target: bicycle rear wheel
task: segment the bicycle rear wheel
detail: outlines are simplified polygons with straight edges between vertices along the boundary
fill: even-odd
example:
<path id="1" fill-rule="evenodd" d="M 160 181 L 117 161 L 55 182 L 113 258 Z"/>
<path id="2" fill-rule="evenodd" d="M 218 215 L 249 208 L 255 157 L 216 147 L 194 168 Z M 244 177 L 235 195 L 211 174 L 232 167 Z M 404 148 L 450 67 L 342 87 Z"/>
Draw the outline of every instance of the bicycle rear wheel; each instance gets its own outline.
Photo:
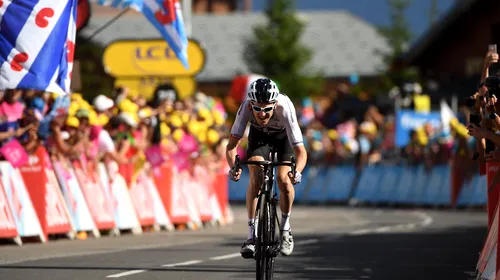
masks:
<path id="1" fill-rule="evenodd" d="M 268 205 L 266 201 L 266 194 L 262 193 L 259 198 L 259 202 L 258 224 L 256 247 L 255 260 L 256 258 L 256 280 L 266 280 L 266 267 L 267 269 L 266 260 L 266 253 L 267 249 L 266 242 L 266 237 L 268 229 Z"/>

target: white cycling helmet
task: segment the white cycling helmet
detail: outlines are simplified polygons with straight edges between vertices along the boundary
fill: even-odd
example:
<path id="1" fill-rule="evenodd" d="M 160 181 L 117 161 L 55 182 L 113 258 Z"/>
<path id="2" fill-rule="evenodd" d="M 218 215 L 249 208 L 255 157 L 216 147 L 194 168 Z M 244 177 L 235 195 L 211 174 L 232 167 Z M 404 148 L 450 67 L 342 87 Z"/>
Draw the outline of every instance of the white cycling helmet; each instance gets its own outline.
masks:
<path id="1" fill-rule="evenodd" d="M 253 102 L 264 103 L 271 103 L 276 102 L 279 94 L 279 90 L 275 82 L 267 78 L 260 78 L 253 82 L 250 86 L 247 94 L 247 98 Z"/>

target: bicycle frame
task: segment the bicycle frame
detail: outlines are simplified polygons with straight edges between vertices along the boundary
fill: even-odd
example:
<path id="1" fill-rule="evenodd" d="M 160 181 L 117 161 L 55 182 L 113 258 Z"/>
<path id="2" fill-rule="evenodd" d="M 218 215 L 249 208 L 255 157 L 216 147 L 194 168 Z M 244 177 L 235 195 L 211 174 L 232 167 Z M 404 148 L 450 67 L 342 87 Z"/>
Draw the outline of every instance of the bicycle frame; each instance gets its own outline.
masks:
<path id="1" fill-rule="evenodd" d="M 273 276 L 274 263 L 274 259 L 279 254 L 280 248 L 280 243 L 276 231 L 276 223 L 280 227 L 279 221 L 276 208 L 278 204 L 277 193 L 275 188 L 274 171 L 274 167 L 281 166 L 290 166 L 292 170 L 292 174 L 295 174 L 295 158 L 291 157 L 291 162 L 263 161 L 252 161 L 240 162 L 239 156 L 236 156 L 235 167 L 239 168 L 240 164 L 255 165 L 260 165 L 262 168 L 262 184 L 258 195 L 257 196 L 258 200 L 256 212 L 256 217 L 260 217 L 257 227 L 255 261 L 256 259 L 256 279 L 261 280 L 271 280 Z M 277 154 L 275 150 L 271 148 L 271 159 L 275 159 Z"/>

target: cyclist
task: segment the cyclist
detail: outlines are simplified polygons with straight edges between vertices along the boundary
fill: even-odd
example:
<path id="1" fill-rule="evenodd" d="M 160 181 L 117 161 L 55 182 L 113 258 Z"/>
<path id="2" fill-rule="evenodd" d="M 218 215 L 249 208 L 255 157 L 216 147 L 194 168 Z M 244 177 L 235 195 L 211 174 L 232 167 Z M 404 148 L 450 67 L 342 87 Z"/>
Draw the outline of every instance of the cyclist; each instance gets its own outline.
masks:
<path id="1" fill-rule="evenodd" d="M 290 215 L 295 193 L 293 185 L 301 182 L 301 173 L 306 165 L 307 153 L 303 144 L 303 137 L 297 119 L 295 108 L 289 97 L 279 92 L 277 85 L 271 79 L 262 78 L 253 82 L 250 86 L 247 94 L 247 98 L 239 108 L 232 129 L 226 152 L 226 159 L 231 168 L 229 176 L 234 181 L 239 181 L 242 169 L 234 170 L 235 157 L 243 135 L 249 122 L 250 126 L 248 139 L 247 160 L 252 161 L 270 160 L 270 145 L 276 148 L 278 161 L 290 161 L 290 157 L 295 153 L 296 159 L 296 173 L 292 174 L 290 166 L 279 166 L 276 175 L 280 193 L 280 208 L 282 213 L 281 228 L 281 255 L 288 256 L 293 252 L 294 246 L 290 223 Z M 257 220 L 255 216 L 257 204 L 257 197 L 261 184 L 261 167 L 249 164 L 250 180 L 246 193 L 246 203 L 248 214 L 248 236 L 242 247 L 240 252 L 243 258 L 253 258 L 255 251 L 255 243 Z"/>

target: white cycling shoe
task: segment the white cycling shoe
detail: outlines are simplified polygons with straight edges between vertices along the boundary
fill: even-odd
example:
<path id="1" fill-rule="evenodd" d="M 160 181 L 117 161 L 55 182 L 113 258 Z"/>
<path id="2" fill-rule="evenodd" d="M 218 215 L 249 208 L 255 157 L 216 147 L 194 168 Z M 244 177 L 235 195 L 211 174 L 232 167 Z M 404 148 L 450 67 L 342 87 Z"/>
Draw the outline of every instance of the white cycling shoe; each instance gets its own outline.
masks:
<path id="1" fill-rule="evenodd" d="M 281 246 L 280 251 L 281 255 L 286 256 L 287 256 L 291 255 L 294 249 L 294 242 L 293 238 L 292 233 L 291 231 L 283 231 L 281 235 Z"/>

